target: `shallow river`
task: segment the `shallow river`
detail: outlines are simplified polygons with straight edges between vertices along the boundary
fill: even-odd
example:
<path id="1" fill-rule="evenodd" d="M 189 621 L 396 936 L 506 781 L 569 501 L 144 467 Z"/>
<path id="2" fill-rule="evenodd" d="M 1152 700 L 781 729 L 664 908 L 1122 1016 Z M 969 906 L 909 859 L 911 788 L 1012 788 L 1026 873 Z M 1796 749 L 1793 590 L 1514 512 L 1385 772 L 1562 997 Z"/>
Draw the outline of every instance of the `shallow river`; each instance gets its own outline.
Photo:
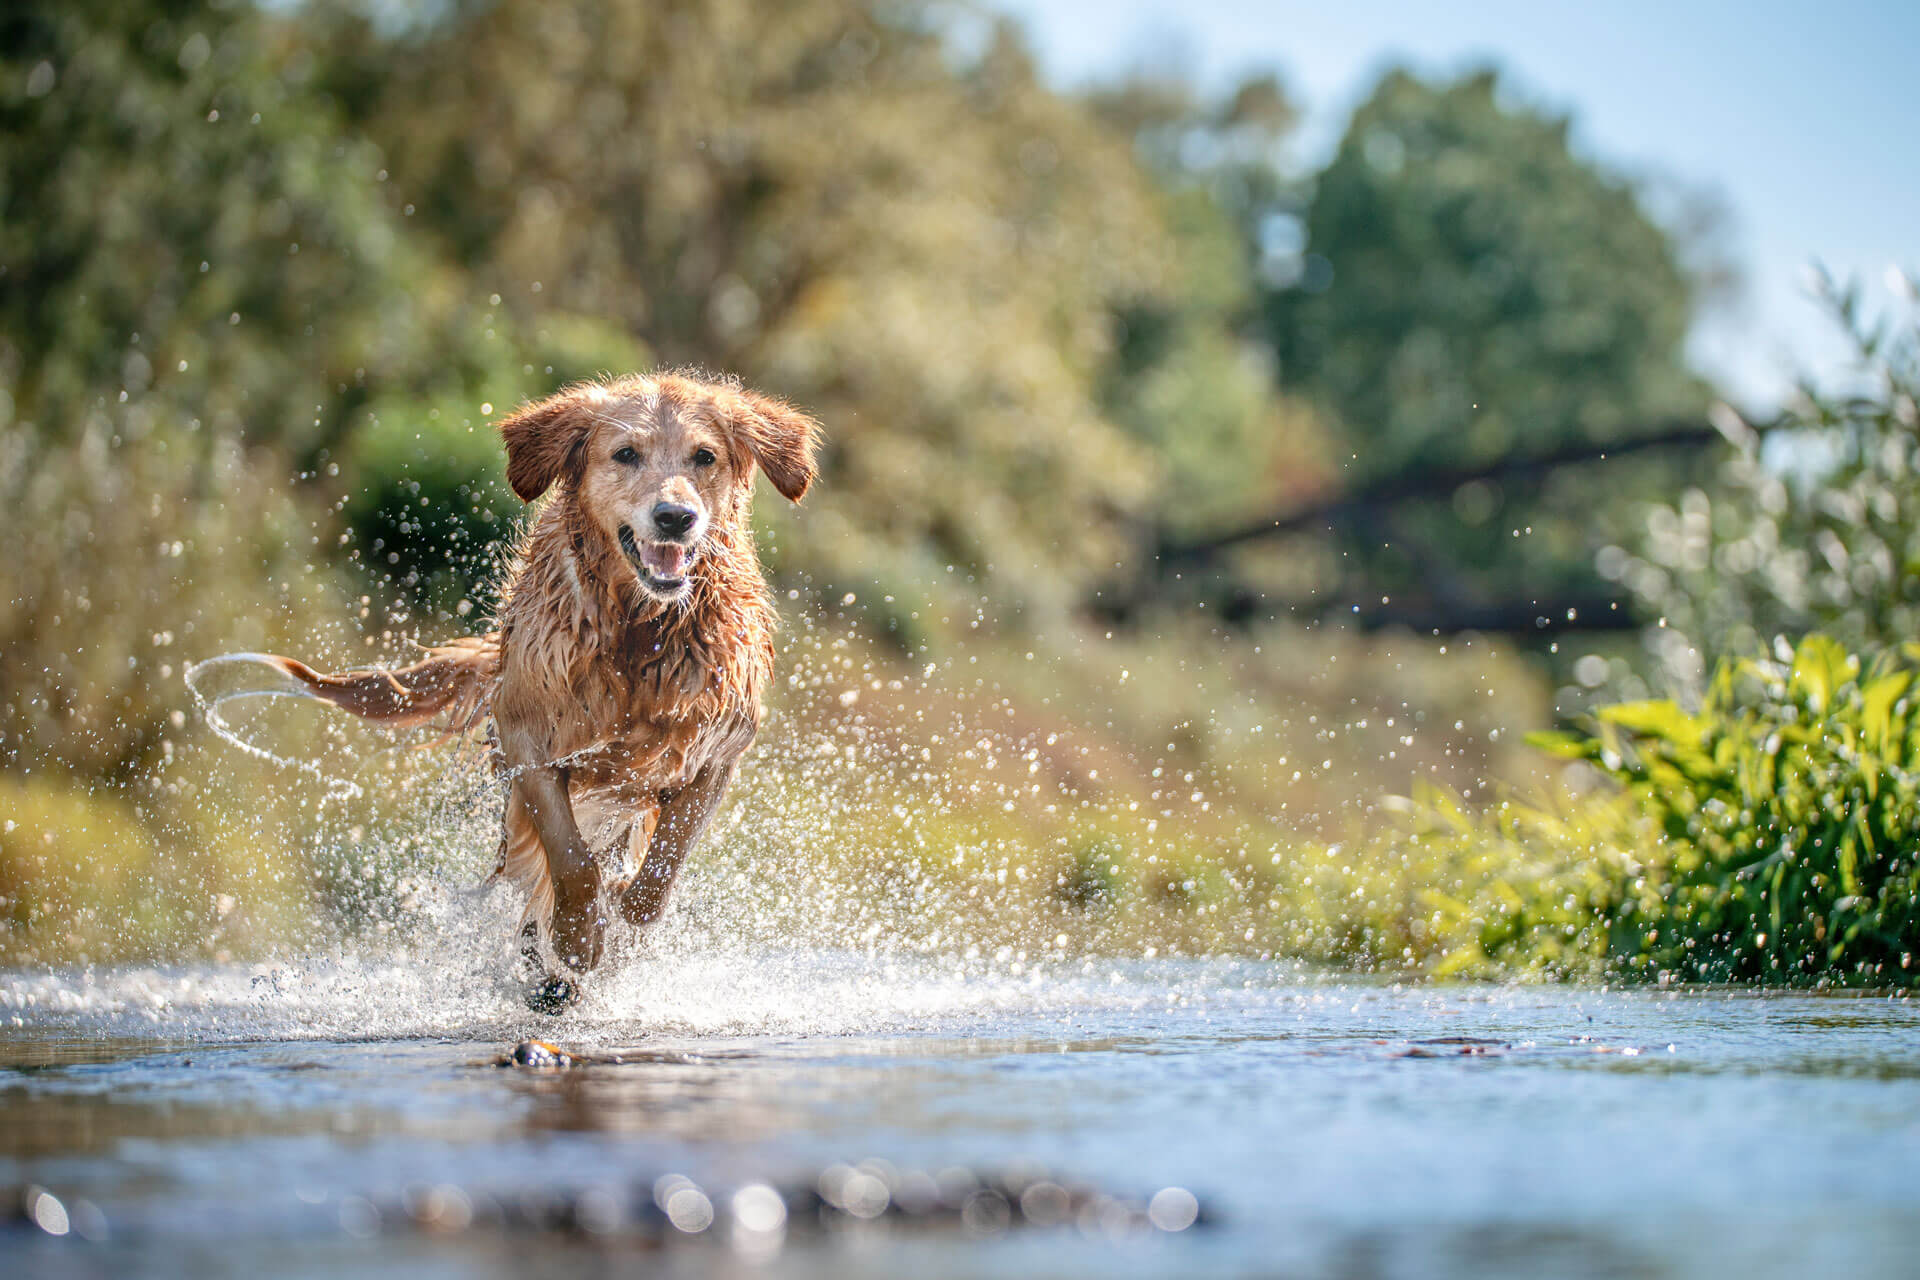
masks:
<path id="1" fill-rule="evenodd" d="M 498 983 L 415 956 L 248 968 L 0 975 L 0 1182 L 11 1200 L 0 1240 L 7 1275 L 572 1274 L 610 1272 L 823 1276 L 1115 1275 L 1464 1276 L 1910 1276 L 1920 1273 L 1920 1004 L 1882 997 L 1357 984 L 1271 964 L 1165 961 L 1056 967 L 700 950 L 637 969 L 558 1022 L 523 1013 Z M 725 1206 L 731 1188 L 804 1185 L 834 1165 L 875 1159 L 869 1170 L 1037 1170 L 1144 1204 L 1166 1187 L 1189 1189 L 1204 1211 L 1191 1227 L 880 1222 L 855 1229 L 760 1238 L 751 1249 L 715 1229 L 653 1238 L 485 1227 L 427 1231 L 405 1216 L 431 1194 L 483 1206 L 557 1194 L 634 1196 L 668 1174 L 686 1175 Z M 494 1065 L 516 1040 L 530 1034 L 624 1061 L 542 1072 Z"/>

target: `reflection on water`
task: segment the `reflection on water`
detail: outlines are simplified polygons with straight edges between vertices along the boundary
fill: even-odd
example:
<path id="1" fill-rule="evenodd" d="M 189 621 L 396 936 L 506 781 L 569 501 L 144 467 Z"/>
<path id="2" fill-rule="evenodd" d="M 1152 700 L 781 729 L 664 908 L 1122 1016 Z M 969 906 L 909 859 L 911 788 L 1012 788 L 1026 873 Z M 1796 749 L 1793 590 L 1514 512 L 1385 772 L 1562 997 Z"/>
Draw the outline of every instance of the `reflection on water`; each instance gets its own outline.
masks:
<path id="1" fill-rule="evenodd" d="M 1280 1272 L 1305 1275 L 1905 1274 L 1920 1239 L 1920 1014 L 1910 1002 L 1886 999 L 1541 988 L 1409 988 L 1330 982 L 1279 965 L 1163 961 L 1011 975 L 945 961 L 799 953 L 768 958 L 693 950 L 625 973 L 574 1020 L 534 1020 L 489 980 L 339 959 L 301 968 L 0 975 L 0 1184 L 36 1185 L 99 1214 L 110 1238 L 95 1244 L 16 1222 L 4 1239 L 46 1273 L 142 1268 L 227 1274 L 429 1267 L 541 1273 L 606 1262 L 612 1243 L 514 1235 L 354 1235 L 355 1205 L 399 1204 L 435 1186 L 495 1199 L 650 1187 L 667 1172 L 716 1188 L 809 1179 L 835 1162 L 877 1157 L 903 1169 L 1032 1161 L 1124 1195 L 1189 1186 L 1222 1215 L 1216 1231 L 1120 1241 L 1049 1229 L 982 1241 L 960 1230 L 788 1241 L 774 1269 L 795 1275 Z M 508 1044 L 534 1032 L 601 1059 L 565 1072 L 496 1066 Z M 769 1266 L 709 1248 L 649 1263 L 704 1272 Z"/>

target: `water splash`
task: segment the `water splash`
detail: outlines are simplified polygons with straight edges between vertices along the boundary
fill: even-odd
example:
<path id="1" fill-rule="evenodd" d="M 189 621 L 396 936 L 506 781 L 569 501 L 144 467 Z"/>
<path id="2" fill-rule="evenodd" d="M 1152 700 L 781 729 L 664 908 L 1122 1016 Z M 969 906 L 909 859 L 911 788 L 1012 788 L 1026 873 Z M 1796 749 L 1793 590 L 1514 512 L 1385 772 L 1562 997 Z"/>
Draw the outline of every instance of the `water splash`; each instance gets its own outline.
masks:
<path id="1" fill-rule="evenodd" d="M 1262 722 L 1199 687 L 1185 655 L 1153 679 L 1172 725 L 1144 738 L 1111 711 L 1103 732 L 1055 677 L 1088 683 L 1079 652 L 989 671 L 964 656 L 923 663 L 879 647 L 848 620 L 806 612 L 787 621 L 770 719 L 713 827 L 690 861 L 665 919 L 645 938 L 610 938 L 611 964 L 592 977 L 566 1025 L 617 1038 L 644 1030 L 831 1032 L 965 1015 L 1004 999 L 1042 1002 L 1112 956 L 1323 954 L 1347 917 L 1289 925 L 1282 886 L 1284 833 L 1264 806 L 1277 788 Z M 222 742 L 323 783 L 281 837 L 315 874 L 320 943 L 273 949 L 277 962 L 249 969 L 134 970 L 45 989 L 15 985 L 17 996 L 76 1001 L 72 1011 L 109 1029 L 154 1010 L 191 1028 L 210 1020 L 265 1035 L 516 1035 L 553 1025 L 525 1012 L 512 970 L 518 903 L 476 890 L 497 846 L 501 778 L 482 762 L 390 746 L 392 738 L 345 729 L 349 717 L 322 712 L 330 764 L 276 749 L 273 721 L 236 722 L 229 710 L 247 700 L 322 702 L 258 654 L 233 654 L 192 667 L 187 682 Z M 1122 680 L 1155 676 L 1151 661 L 1107 656 Z M 1383 725 L 1400 747 L 1413 740 L 1389 715 Z M 1258 648 L 1233 660 L 1259 663 Z"/>
<path id="2" fill-rule="evenodd" d="M 596 974 L 583 1001 L 560 1020 L 528 1012 L 498 944 L 512 919 L 506 903 L 482 899 L 461 913 L 465 927 L 418 932 L 402 945 L 344 948 L 327 956 L 247 965 L 204 965 L 0 974 L 0 1024 L 64 1030 L 90 1038 L 127 1037 L 225 1042 L 298 1040 L 363 1041 L 443 1037 L 496 1041 L 559 1035 L 575 1047 L 631 1045 L 654 1037 L 855 1036 L 920 1032 L 965 1035 L 985 1025 L 1066 1026 L 1096 1010 L 1154 1010 L 1246 999 L 1249 989 L 1292 991 L 1321 979 L 1301 966 L 1220 958 L 1182 961 L 1079 960 L 1056 967 L 1012 967 L 991 958 L 801 947 L 774 949 L 717 942 L 693 929 L 650 939 L 636 953 Z"/>

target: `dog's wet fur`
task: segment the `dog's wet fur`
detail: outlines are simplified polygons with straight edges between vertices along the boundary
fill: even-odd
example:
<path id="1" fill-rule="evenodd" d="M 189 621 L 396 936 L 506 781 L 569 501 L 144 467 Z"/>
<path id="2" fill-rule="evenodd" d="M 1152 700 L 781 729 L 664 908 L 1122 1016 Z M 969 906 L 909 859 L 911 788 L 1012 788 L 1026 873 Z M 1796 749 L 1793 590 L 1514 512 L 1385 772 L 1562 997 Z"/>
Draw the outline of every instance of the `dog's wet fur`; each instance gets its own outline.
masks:
<path id="1" fill-rule="evenodd" d="M 487 733 L 510 782 L 496 875 L 527 894 L 528 951 L 537 967 L 530 1005 L 556 1012 L 577 998 L 580 977 L 600 964 L 612 912 L 639 926 L 657 919 L 686 855 L 707 826 L 760 723 L 762 692 L 771 674 L 776 616 L 753 545 L 749 517 L 756 468 L 789 500 L 799 501 L 815 478 L 819 426 L 808 414 L 728 380 L 677 372 L 579 384 L 521 409 L 501 423 L 509 482 L 522 501 L 542 502 L 514 551 L 495 631 L 442 645 L 408 668 L 323 674 L 289 658 L 268 659 L 312 693 L 380 724 Z"/>

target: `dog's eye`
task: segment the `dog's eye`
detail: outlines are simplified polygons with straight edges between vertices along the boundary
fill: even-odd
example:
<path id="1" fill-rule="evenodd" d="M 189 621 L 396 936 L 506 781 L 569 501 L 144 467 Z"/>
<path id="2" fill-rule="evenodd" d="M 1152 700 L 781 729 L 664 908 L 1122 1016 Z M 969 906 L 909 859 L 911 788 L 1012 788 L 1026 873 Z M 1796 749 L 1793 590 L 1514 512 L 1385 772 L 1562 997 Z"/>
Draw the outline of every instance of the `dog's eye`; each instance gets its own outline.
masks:
<path id="1" fill-rule="evenodd" d="M 712 465 L 716 460 L 716 455 L 710 448 L 702 447 L 694 451 L 693 460 L 696 466 L 705 467 Z"/>
<path id="2" fill-rule="evenodd" d="M 638 463 L 640 457 L 631 446 L 624 446 L 612 453 L 612 460 L 623 465 L 633 465 Z"/>

